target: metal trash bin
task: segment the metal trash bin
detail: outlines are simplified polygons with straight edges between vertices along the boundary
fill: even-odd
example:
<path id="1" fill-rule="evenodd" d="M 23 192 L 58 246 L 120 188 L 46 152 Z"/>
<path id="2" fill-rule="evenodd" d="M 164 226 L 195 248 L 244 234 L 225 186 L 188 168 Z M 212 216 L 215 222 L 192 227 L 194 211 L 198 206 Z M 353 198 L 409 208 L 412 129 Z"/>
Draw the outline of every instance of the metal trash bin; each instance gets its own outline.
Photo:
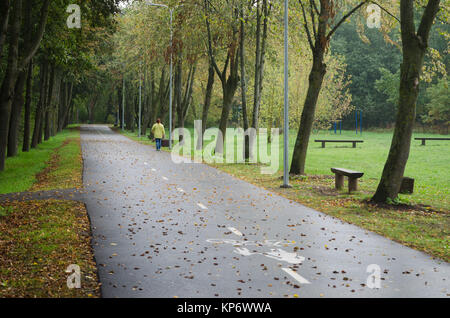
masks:
<path id="1" fill-rule="evenodd" d="M 399 193 L 404 194 L 413 194 L 414 192 L 414 185 L 415 181 L 413 178 L 405 177 L 402 180 L 401 188 L 400 189 Z"/>

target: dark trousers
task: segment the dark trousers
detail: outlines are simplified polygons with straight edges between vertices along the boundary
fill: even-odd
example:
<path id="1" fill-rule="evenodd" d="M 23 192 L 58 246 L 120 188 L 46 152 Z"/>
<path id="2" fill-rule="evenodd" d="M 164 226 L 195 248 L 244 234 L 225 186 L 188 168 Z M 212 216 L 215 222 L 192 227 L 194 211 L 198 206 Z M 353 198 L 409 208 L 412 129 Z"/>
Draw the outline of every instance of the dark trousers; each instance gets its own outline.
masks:
<path id="1" fill-rule="evenodd" d="M 155 139 L 156 141 L 156 148 L 157 150 L 161 150 L 162 143 L 162 139 L 157 138 Z"/>

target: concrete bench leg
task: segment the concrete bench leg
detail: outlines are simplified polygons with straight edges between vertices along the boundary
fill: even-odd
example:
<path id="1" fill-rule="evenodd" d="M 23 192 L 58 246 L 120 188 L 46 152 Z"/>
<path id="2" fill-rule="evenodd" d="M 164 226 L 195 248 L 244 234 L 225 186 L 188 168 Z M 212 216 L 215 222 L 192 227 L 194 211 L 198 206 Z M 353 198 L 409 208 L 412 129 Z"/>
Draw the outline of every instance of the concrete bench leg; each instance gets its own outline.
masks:
<path id="1" fill-rule="evenodd" d="M 344 177 L 345 176 L 341 175 L 336 174 L 335 177 L 335 183 L 336 189 L 341 190 L 344 186 Z"/>
<path id="2" fill-rule="evenodd" d="M 349 191 L 350 193 L 358 190 L 358 179 L 356 178 L 349 178 Z"/>

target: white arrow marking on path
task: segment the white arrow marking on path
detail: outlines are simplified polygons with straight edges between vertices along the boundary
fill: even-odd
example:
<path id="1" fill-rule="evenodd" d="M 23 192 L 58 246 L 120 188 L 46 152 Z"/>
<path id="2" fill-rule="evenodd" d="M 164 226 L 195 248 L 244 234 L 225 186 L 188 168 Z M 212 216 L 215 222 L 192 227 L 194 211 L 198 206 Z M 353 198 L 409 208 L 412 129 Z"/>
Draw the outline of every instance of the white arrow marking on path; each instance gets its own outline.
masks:
<path id="1" fill-rule="evenodd" d="M 228 227 L 228 229 L 236 235 L 240 236 L 244 236 L 243 235 L 240 231 L 233 227 Z"/>
<path id="2" fill-rule="evenodd" d="M 208 210 L 208 208 L 202 204 L 200 203 L 197 204 L 201 209 Z"/>
<path id="3" fill-rule="evenodd" d="M 266 256 L 268 256 L 267 257 L 286 262 L 292 264 L 300 264 L 306 259 L 302 256 L 301 256 L 296 253 L 292 253 L 285 251 L 281 249 L 271 249 L 271 252 L 265 253 L 262 254 Z"/>
<path id="4" fill-rule="evenodd" d="M 258 254 L 260 253 L 252 253 L 246 248 L 236 248 L 234 252 L 243 256 L 249 256 Z"/>
<path id="5" fill-rule="evenodd" d="M 177 190 L 182 193 L 186 192 L 181 188 L 178 188 Z"/>
<path id="6" fill-rule="evenodd" d="M 236 248 L 234 252 L 245 256 L 258 255 L 262 255 L 276 260 L 286 262 L 292 264 L 301 264 L 305 259 L 304 257 L 300 256 L 295 253 L 291 253 L 284 251 L 280 249 L 276 250 L 272 249 L 271 252 L 266 253 L 260 253 L 258 252 L 254 253 L 250 253 L 250 251 L 246 248 Z"/>
<path id="7" fill-rule="evenodd" d="M 164 179 L 166 181 L 170 180 L 169 179 L 165 177 L 162 177 L 162 179 Z"/>
<path id="8" fill-rule="evenodd" d="M 152 168 L 151 170 L 154 172 L 156 172 L 156 169 Z"/>
<path id="9" fill-rule="evenodd" d="M 296 272 L 291 269 L 287 268 L 282 268 L 282 270 L 291 276 L 301 284 L 311 284 L 310 282 L 301 276 Z"/>

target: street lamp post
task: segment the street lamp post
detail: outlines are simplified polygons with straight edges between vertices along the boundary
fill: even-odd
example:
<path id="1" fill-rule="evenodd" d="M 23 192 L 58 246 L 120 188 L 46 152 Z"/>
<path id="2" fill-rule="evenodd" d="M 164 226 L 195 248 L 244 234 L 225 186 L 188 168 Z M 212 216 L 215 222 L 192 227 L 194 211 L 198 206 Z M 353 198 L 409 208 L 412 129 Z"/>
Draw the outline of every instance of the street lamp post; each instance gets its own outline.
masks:
<path id="1" fill-rule="evenodd" d="M 289 124 L 289 72 L 288 39 L 288 0 L 285 0 L 284 9 L 285 10 L 284 15 L 284 172 L 283 183 L 282 188 L 290 188 L 289 181 Z"/>
<path id="2" fill-rule="evenodd" d="M 172 149 L 172 125 L 173 115 L 172 111 L 173 107 L 173 60 L 172 51 L 171 49 L 170 56 L 170 82 L 169 113 L 169 148 Z M 147 0 L 145 3 L 152 6 L 162 7 L 168 9 L 170 12 L 170 46 L 172 49 L 173 43 L 173 14 L 174 10 L 183 5 L 183 4 L 178 5 L 172 8 L 166 5 L 162 4 L 157 4 L 150 1 L 152 0 Z"/>

